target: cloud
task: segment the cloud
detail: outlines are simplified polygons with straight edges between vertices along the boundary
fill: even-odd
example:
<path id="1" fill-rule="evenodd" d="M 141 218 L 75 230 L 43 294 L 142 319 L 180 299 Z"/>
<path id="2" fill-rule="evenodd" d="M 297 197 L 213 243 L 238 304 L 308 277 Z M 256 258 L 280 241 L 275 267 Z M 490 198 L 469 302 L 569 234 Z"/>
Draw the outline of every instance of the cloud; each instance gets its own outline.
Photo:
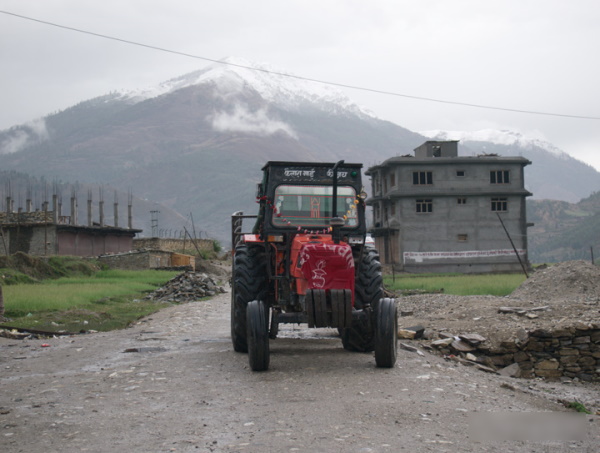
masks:
<path id="1" fill-rule="evenodd" d="M 264 136 L 272 135 L 278 132 L 282 132 L 290 136 L 291 138 L 298 139 L 297 135 L 291 126 L 284 122 L 268 118 L 267 110 L 263 108 L 253 112 L 249 111 L 247 107 L 240 105 L 236 105 L 234 109 L 233 113 L 222 112 L 214 114 L 211 119 L 212 126 L 216 131 L 223 132 L 242 132 Z"/>
<path id="2" fill-rule="evenodd" d="M 27 147 L 41 142 L 48 139 L 49 136 L 44 119 L 38 119 L 21 126 L 12 128 L 5 133 L 0 142 L 0 154 L 9 154 L 21 151 Z"/>

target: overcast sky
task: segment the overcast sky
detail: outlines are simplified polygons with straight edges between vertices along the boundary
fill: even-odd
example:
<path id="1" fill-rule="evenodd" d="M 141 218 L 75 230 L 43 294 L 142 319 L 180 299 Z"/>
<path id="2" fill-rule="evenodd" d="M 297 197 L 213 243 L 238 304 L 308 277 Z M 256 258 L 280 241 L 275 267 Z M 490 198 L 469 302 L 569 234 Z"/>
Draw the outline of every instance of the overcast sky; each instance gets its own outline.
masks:
<path id="1" fill-rule="evenodd" d="M 437 100 L 557 114 L 600 118 L 600 3 L 596 0 L 385 0 L 227 0 L 211 1 L 169 0 L 0 0 L 0 10 L 40 20 L 216 60 L 229 56 L 269 63 L 304 77 Z M 27 122 L 111 91 L 149 86 L 206 66 L 207 61 L 144 48 L 63 29 L 0 13 L 0 129 Z M 538 115 L 477 108 L 346 89 L 349 96 L 381 117 L 416 132 L 435 129 L 454 130 L 507 129 L 548 141 L 600 171 L 600 120 Z"/>

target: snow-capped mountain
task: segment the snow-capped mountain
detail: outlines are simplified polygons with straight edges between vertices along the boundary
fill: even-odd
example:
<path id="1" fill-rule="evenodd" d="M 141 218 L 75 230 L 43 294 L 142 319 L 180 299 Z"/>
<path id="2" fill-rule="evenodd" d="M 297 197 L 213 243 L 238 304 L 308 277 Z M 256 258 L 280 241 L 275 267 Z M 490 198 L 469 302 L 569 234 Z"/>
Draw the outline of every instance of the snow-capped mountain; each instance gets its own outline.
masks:
<path id="1" fill-rule="evenodd" d="M 131 106 L 167 95 L 189 88 L 203 88 L 211 90 L 215 96 L 223 101 L 221 108 L 215 108 L 208 117 L 214 129 L 223 132 L 235 132 L 254 133 L 260 135 L 270 135 L 277 132 L 282 132 L 297 140 L 297 134 L 293 127 L 270 113 L 274 107 L 288 111 L 298 112 L 304 108 L 315 109 L 327 114 L 356 116 L 366 119 L 377 119 L 374 113 L 352 101 L 343 91 L 334 86 L 297 76 L 290 72 L 265 63 L 257 63 L 241 58 L 229 57 L 202 69 L 163 82 L 155 86 L 131 90 L 116 91 L 82 103 L 88 106 L 101 106 L 106 109 L 116 105 Z M 37 119 L 21 126 L 12 128 L 0 137 L 0 154 L 9 154 L 50 139 L 44 119 Z M 242 98 L 250 91 L 256 93 L 262 100 L 263 108 L 250 108 L 247 101 Z"/>
<path id="2" fill-rule="evenodd" d="M 227 241 L 229 215 L 236 210 L 255 211 L 254 186 L 260 178 L 260 169 L 267 160 L 338 161 L 363 162 L 366 166 L 380 162 L 404 149 L 413 149 L 423 142 L 423 137 L 391 123 L 380 120 L 357 105 L 339 89 L 303 79 L 285 76 L 286 72 L 266 65 L 256 65 L 237 59 L 228 59 L 225 64 L 214 64 L 204 69 L 164 82 L 157 87 L 131 92 L 115 92 L 86 101 L 43 119 L 44 128 L 21 126 L 0 133 L 0 146 L 10 153 L 0 154 L 0 168 L 28 173 L 47 180 L 78 181 L 110 185 L 122 190 L 131 188 L 136 196 L 164 204 L 184 214 L 192 213 L 198 228 Z M 46 131 L 43 136 L 35 131 Z"/>
<path id="3" fill-rule="evenodd" d="M 338 113 L 346 111 L 375 118 L 374 114 L 367 109 L 356 104 L 342 91 L 334 86 L 298 76 L 290 72 L 266 63 L 259 63 L 236 57 L 228 57 L 207 67 L 164 82 L 155 87 L 132 91 L 125 91 L 121 93 L 122 99 L 131 99 L 135 101 L 140 101 L 157 97 L 187 87 L 197 85 L 213 85 L 219 94 L 225 97 L 230 97 L 250 88 L 256 90 L 265 101 L 289 109 L 305 106 L 318 107 L 327 112 Z"/>
<path id="4" fill-rule="evenodd" d="M 538 138 L 526 136 L 519 132 L 505 130 L 484 129 L 476 131 L 451 131 L 439 130 L 421 131 L 418 133 L 435 140 L 459 140 L 462 142 L 487 142 L 498 145 L 515 146 L 526 149 L 537 148 L 543 149 L 561 158 L 570 158 L 568 154 L 551 143 Z"/>

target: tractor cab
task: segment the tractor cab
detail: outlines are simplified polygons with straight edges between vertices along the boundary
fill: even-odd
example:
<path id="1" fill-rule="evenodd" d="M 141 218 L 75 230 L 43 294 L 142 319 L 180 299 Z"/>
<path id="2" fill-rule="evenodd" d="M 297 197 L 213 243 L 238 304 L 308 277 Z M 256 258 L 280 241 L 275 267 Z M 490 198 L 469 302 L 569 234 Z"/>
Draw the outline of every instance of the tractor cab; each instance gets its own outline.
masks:
<path id="1" fill-rule="evenodd" d="M 332 219 L 338 219 L 339 229 L 356 241 L 363 241 L 366 230 L 364 211 L 364 200 L 366 196 L 361 180 L 362 164 L 346 164 L 341 161 L 336 164 L 319 163 L 313 164 L 299 163 L 269 162 L 263 168 L 263 181 L 258 186 L 257 198 L 261 204 L 260 210 L 264 215 L 264 222 L 257 222 L 257 226 L 264 226 L 264 233 L 269 234 L 285 233 L 300 234 L 316 233 L 331 234 L 333 230 Z"/>

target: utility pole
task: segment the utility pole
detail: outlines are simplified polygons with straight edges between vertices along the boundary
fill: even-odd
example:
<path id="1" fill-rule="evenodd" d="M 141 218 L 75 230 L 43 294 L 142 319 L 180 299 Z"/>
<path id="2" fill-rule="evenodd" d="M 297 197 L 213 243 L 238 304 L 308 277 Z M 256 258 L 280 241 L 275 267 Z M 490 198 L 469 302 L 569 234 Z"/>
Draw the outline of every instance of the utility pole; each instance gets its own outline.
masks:
<path id="1" fill-rule="evenodd" d="M 517 258 L 526 277 L 527 278 L 529 277 L 526 269 L 525 266 L 520 257 L 513 241 L 506 227 L 505 226 L 503 221 L 498 212 L 496 212 L 498 218 L 510 242 L 513 248 L 515 254 Z"/>

